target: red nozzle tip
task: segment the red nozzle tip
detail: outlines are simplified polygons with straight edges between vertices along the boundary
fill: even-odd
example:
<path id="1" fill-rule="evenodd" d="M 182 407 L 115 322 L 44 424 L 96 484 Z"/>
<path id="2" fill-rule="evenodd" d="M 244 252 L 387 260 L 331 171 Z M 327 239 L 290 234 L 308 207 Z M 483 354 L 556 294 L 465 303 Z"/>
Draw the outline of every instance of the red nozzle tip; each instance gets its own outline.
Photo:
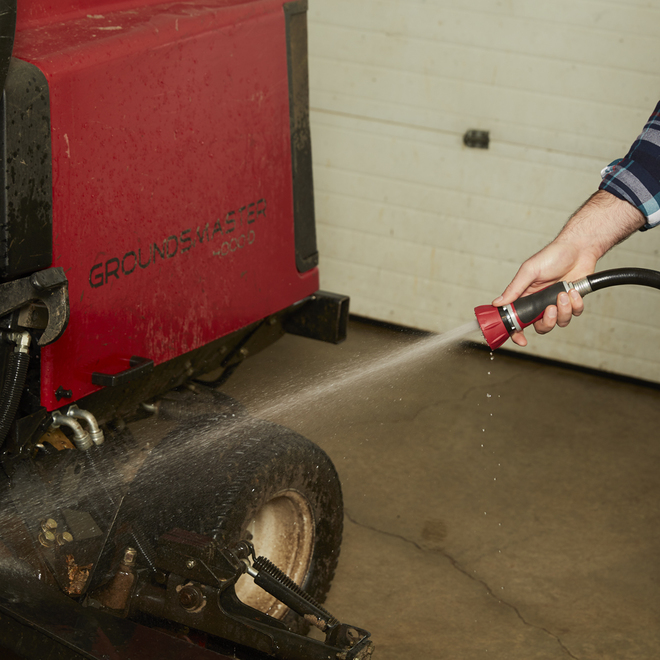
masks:
<path id="1" fill-rule="evenodd" d="M 499 308 L 489 305 L 483 305 L 475 308 L 474 311 L 483 335 L 491 350 L 495 350 L 505 343 L 510 336 L 500 316 Z"/>

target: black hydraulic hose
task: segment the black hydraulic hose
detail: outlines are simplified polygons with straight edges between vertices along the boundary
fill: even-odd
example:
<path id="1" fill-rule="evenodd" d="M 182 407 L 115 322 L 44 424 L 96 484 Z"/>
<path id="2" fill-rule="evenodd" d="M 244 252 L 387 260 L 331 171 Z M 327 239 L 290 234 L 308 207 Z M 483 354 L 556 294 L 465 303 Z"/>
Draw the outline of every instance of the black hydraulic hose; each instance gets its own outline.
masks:
<path id="1" fill-rule="evenodd" d="M 648 269 L 636 268 L 628 268 L 624 269 L 612 269 L 592 274 L 586 278 L 589 282 L 592 291 L 595 291 L 612 286 L 631 284 L 646 286 L 660 289 L 660 272 Z"/>
<path id="2" fill-rule="evenodd" d="M 8 358 L 7 369 L 7 376 L 4 382 L 2 392 L 0 396 L 0 449 L 4 443 L 10 428 L 14 420 L 25 384 L 30 359 L 29 354 L 21 352 L 12 352 Z"/>

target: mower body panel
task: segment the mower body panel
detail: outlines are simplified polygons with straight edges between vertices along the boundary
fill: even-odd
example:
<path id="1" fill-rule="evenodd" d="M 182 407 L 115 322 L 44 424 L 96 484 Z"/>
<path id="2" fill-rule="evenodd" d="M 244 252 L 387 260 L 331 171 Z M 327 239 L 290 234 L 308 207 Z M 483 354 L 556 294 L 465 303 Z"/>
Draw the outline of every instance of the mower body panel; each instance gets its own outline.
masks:
<path id="1" fill-rule="evenodd" d="M 317 291 L 318 273 L 315 265 L 300 273 L 296 263 L 290 96 L 291 60 L 287 45 L 287 13 L 281 0 L 193 2 L 159 5 L 92 5 L 65 3 L 59 7 L 34 3 L 19 9 L 13 57 L 34 65 L 43 73 L 48 85 L 51 133 L 53 266 L 62 266 L 69 281 L 70 321 L 62 338 L 41 350 L 41 403 L 50 411 L 101 389 L 91 381 L 94 373 L 116 375 L 130 369 L 134 357 L 159 365 L 268 316 Z M 71 394 L 62 401 L 57 391 Z"/>

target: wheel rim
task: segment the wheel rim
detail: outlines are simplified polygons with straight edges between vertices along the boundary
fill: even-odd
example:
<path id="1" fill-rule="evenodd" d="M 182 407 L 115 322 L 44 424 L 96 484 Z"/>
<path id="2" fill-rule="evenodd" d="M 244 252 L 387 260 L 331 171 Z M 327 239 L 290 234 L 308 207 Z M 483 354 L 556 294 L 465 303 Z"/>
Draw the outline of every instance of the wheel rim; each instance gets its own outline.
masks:
<path id="1" fill-rule="evenodd" d="M 302 585 L 310 568 L 314 545 L 314 519 L 311 508 L 306 498 L 295 490 L 286 490 L 278 493 L 265 503 L 247 525 L 248 536 L 251 535 L 257 556 L 264 556 L 277 566 L 298 585 Z M 236 585 L 236 593 L 242 602 L 275 618 L 283 617 L 288 608 L 279 601 L 256 585 L 250 576 L 241 576 Z"/>

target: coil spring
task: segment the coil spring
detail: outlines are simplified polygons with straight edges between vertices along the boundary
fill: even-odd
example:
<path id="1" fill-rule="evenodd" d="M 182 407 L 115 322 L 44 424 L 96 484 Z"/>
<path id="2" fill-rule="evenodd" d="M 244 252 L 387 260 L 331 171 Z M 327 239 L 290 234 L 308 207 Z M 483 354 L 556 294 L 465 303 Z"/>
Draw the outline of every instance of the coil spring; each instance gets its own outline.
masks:
<path id="1" fill-rule="evenodd" d="M 327 616 L 327 622 L 329 628 L 339 624 L 339 621 L 320 605 L 314 598 L 304 591 L 290 578 L 280 569 L 267 558 L 260 556 L 254 561 L 253 566 L 257 571 L 263 571 L 268 574 L 280 583 L 295 593 Z"/>

